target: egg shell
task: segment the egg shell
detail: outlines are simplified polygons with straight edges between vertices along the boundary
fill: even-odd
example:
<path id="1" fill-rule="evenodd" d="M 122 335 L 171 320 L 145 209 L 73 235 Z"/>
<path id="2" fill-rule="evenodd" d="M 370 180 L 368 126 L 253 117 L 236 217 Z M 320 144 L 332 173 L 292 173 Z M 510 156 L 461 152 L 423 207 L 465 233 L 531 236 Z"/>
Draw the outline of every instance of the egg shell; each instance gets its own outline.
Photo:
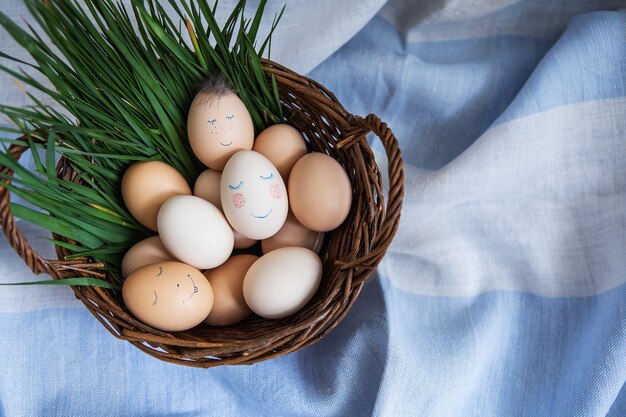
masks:
<path id="1" fill-rule="evenodd" d="M 245 149 L 249 150 L 253 147 L 254 133 L 253 122 L 245 105 L 236 94 L 230 92 L 222 94 L 200 92 L 195 97 L 190 108 L 187 121 L 187 129 L 189 141 L 192 149 L 197 158 L 208 167 L 214 170 L 221 171 L 230 157 L 238 151 Z"/>
<path id="2" fill-rule="evenodd" d="M 220 186 L 221 172 L 216 171 L 211 169 L 207 169 L 198 176 L 194 185 L 193 195 L 204 199 L 214 205 L 221 210 L 222 209 L 220 197 Z"/>
<path id="3" fill-rule="evenodd" d="M 310 153 L 301 158 L 294 166 L 289 178 L 288 188 L 291 210 L 300 223 L 309 229 L 320 232 L 325 232 L 335 229 L 345 220 L 349 213 L 352 201 L 352 191 L 350 181 L 342 166 L 330 156 L 320 153 Z"/>
<path id="4" fill-rule="evenodd" d="M 195 268 L 180 262 L 160 262 L 140 268 L 129 275 L 123 283 L 122 294 L 125 305 L 136 318 L 148 325 L 164 331 L 181 331 L 189 329 L 201 323 L 211 311 L 214 299 L 212 288 L 205 276 Z"/>
<path id="5" fill-rule="evenodd" d="M 314 295 L 320 284 L 322 272 L 322 263 L 317 254 L 309 249 L 297 247 L 285 247 L 269 252 L 258 259 L 250 268 L 246 274 L 243 286 L 244 299 L 252 311 L 265 318 L 274 319 L 286 317 L 301 309 Z"/>
<path id="6" fill-rule="evenodd" d="M 243 294 L 243 283 L 246 273 L 250 267 L 258 258 L 257 256 L 245 254 L 230 257 L 225 263 L 216 268 L 204 272 L 205 276 L 211 285 L 214 293 L 215 299 L 212 310 L 208 316 L 204 321 L 209 325 L 220 326 L 230 325 L 238 322 L 246 318 L 251 312 L 244 299 Z"/>
<path id="7" fill-rule="evenodd" d="M 234 248 L 237 249 L 247 249 L 253 246 L 257 241 L 258 240 L 251 239 L 247 237 L 233 229 L 234 241 Z"/>
<path id="8" fill-rule="evenodd" d="M 163 162 L 157 161 L 135 162 L 124 173 L 121 184 L 122 198 L 128 210 L 137 221 L 153 231 L 157 231 L 157 214 L 162 204 L 170 198 L 176 195 L 191 195 L 191 189 L 182 175 L 174 168 Z"/>
<path id="9" fill-rule="evenodd" d="M 234 243 L 234 236 L 230 226 L 219 209 L 207 201 L 195 196 L 176 196 L 165 202 L 159 212 L 157 220 L 161 239 L 163 244 L 169 252 L 181 261 L 199 269 L 210 269 L 222 264 L 228 258 L 232 251 Z"/>
<path id="10" fill-rule="evenodd" d="M 277 169 L 285 182 L 288 180 L 293 165 L 303 156 L 307 153 L 306 144 L 300 132 L 290 125 L 284 124 L 276 124 L 267 128 L 260 133 L 255 140 L 252 150 L 258 152 L 266 157 Z"/>
<path id="11" fill-rule="evenodd" d="M 262 251 L 264 254 L 279 248 L 292 246 L 308 248 L 319 254 L 324 238 L 324 233 L 310 230 L 303 226 L 295 217 L 290 211 L 282 228 L 276 234 L 261 242 Z"/>
<path id="12" fill-rule="evenodd" d="M 131 273 L 144 266 L 159 262 L 174 261 L 178 261 L 175 257 L 169 253 L 162 243 L 159 236 L 153 236 L 142 240 L 135 244 L 127 251 L 122 260 L 121 267 L 121 273 L 123 277 L 127 277 Z"/>
<path id="13" fill-rule="evenodd" d="M 279 173 L 269 160 L 259 153 L 252 151 L 240 151 L 233 155 L 224 168 L 221 179 L 220 190 L 223 211 L 229 222 L 236 231 L 251 239 L 258 240 L 267 238 L 279 231 L 286 219 L 289 207 L 286 189 L 285 185 Z"/>

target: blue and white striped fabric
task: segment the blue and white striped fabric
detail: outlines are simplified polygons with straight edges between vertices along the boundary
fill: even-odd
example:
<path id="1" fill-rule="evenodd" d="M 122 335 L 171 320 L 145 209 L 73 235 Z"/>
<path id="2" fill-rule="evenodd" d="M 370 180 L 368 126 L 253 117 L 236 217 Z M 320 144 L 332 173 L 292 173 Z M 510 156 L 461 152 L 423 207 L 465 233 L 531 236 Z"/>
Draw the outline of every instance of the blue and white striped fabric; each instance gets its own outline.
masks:
<path id="1" fill-rule="evenodd" d="M 344 321 L 326 338 L 305 350 L 251 366 L 196 370 L 163 363 L 112 337 L 73 297 L 68 288 L 0 288 L 0 414 L 6 416 L 94 415 L 119 416 L 605 416 L 626 417 L 626 16 L 626 1 L 488 0 L 465 1 L 427 0 L 290 1 L 273 44 L 273 59 L 313 77 L 331 89 L 353 114 L 376 113 L 391 126 L 400 142 L 406 164 L 406 194 L 399 233 L 381 265 Z M 35 279 L 3 240 L 0 244 L 0 282 Z M 25 100 L 9 78 L 3 77 L 0 98 L 4 102 Z M 52 249 L 39 238 L 44 233 L 22 223 L 37 248 L 52 257 Z M 22 9 L 18 1 L 3 0 L 4 11 L 18 17 Z M 280 8 L 282 2 L 270 2 L 270 13 Z M 372 141 L 384 165 L 382 147 Z M 3 40 L 0 44 L 11 51 L 12 44 Z M 227 10 L 232 1 L 220 3 Z"/>

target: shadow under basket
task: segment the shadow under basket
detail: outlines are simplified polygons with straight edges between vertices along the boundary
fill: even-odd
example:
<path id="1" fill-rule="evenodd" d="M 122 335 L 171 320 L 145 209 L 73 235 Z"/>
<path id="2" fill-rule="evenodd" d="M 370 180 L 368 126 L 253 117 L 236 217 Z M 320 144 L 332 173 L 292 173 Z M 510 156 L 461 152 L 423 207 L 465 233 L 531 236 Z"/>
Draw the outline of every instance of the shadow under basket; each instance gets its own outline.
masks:
<path id="1" fill-rule="evenodd" d="M 270 320 L 253 315 L 239 324 L 223 327 L 214 327 L 203 324 L 187 331 L 171 333 L 161 331 L 145 325 L 134 318 L 124 306 L 120 291 L 91 287 L 72 287 L 75 294 L 104 327 L 116 337 L 127 341 L 148 354 L 167 362 L 188 366 L 205 368 L 219 365 L 252 364 L 301 349 L 319 340 L 331 331 L 344 317 L 357 298 L 366 279 L 371 275 L 390 245 L 398 227 L 403 196 L 403 163 L 396 139 L 386 124 L 373 114 L 364 118 L 348 113 L 331 92 L 318 83 L 271 61 L 264 61 L 265 75 L 273 75 L 278 85 L 285 115 L 295 114 L 289 122 L 304 135 L 310 151 L 326 153 L 339 161 L 346 171 L 353 187 L 353 201 L 349 216 L 339 228 L 327 234 L 320 256 L 323 263 L 323 274 L 320 287 L 314 297 L 303 309 L 284 319 Z M 45 260 L 32 249 L 17 226 L 9 204 L 10 192 L 0 185 L 0 224 L 11 245 L 35 274 L 45 273 L 56 279 L 77 276 L 103 276 L 94 270 L 95 262 L 89 258 L 64 260 L 71 252 L 57 245 L 58 260 Z M 388 196 L 384 199 L 382 177 L 366 137 L 371 131 L 378 137 L 387 152 L 389 181 Z M 57 176 L 72 180 L 76 175 L 62 157 L 57 167 Z M 28 148 L 13 144 L 8 150 L 17 158 Z M 12 175 L 10 169 L 0 166 L 1 172 Z"/>

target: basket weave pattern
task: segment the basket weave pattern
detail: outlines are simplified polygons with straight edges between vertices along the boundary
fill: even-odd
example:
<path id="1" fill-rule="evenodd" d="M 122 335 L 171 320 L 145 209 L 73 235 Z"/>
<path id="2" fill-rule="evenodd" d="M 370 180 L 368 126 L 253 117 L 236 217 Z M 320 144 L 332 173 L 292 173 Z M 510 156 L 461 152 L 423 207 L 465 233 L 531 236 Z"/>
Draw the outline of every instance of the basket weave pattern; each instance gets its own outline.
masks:
<path id="1" fill-rule="evenodd" d="M 280 320 L 267 320 L 254 315 L 236 325 L 223 327 L 200 326 L 184 332 L 170 333 L 157 330 L 136 320 L 124 306 L 120 292 L 96 287 L 72 287 L 75 294 L 103 326 L 118 338 L 128 341 L 148 354 L 171 363 L 204 368 L 228 364 L 251 364 L 304 348 L 322 338 L 342 320 L 358 296 L 365 281 L 373 272 L 391 243 L 398 226 L 403 195 L 403 163 L 396 139 L 389 128 L 375 115 L 371 114 L 365 118 L 352 115 L 345 110 L 333 94 L 320 84 L 271 61 L 264 61 L 264 71 L 275 76 L 286 115 L 296 114 L 289 122 L 304 135 L 310 151 L 327 153 L 339 161 L 349 176 L 354 191 L 352 207 L 347 219 L 339 228 L 327 234 L 320 256 L 324 267 L 321 285 L 315 296 L 304 308 L 293 315 Z M 57 245 L 58 260 L 45 260 L 32 249 L 17 226 L 10 209 L 8 189 L 0 186 L 0 224 L 11 245 L 35 274 L 45 273 L 56 279 L 75 276 L 88 276 L 106 279 L 105 275 L 93 268 L 103 266 L 88 259 L 63 260 L 71 252 Z M 366 138 L 371 131 L 378 137 L 387 151 L 389 182 L 388 197 L 384 199 L 382 177 Z M 62 157 L 57 167 L 58 177 L 73 180 L 76 175 Z M 8 150 L 17 158 L 28 148 L 13 144 Z M 12 175 L 10 170 L 0 165 L 0 171 Z"/>

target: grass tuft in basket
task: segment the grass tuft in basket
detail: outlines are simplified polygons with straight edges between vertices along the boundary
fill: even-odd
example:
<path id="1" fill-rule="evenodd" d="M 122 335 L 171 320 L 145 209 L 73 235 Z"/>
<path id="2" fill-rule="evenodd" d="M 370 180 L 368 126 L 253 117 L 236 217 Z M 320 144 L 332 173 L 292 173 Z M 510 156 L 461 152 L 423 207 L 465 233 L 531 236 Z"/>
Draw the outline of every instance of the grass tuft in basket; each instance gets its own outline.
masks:
<path id="1" fill-rule="evenodd" d="M 349 114 L 331 93 L 321 85 L 262 57 L 270 49 L 272 33 L 281 15 L 275 18 L 266 39 L 256 42 L 266 1 L 261 1 L 252 19 L 244 19 L 245 1 L 239 1 L 221 28 L 215 18 L 217 2 L 211 8 L 205 1 L 168 0 L 179 19 L 172 19 L 156 0 L 133 0 L 129 8 L 106 0 L 24 0 L 41 31 L 15 23 L 0 12 L 0 24 L 33 58 L 27 63 L 0 52 L 0 58 L 17 62 L 23 69 L 17 72 L 3 63 L 0 69 L 14 77 L 21 89 L 32 99 L 32 105 L 24 108 L 1 105 L 0 110 L 14 125 L 4 131 L 21 138 L 1 141 L 10 145 L 0 155 L 0 223 L 12 246 L 35 273 L 46 273 L 72 287 L 77 297 L 112 334 L 165 361 L 197 367 L 253 363 L 300 349 L 320 339 L 342 320 L 387 249 L 397 229 L 403 193 L 401 156 L 394 135 L 375 114 L 364 118 Z M 203 168 L 192 153 L 186 137 L 186 114 L 199 82 L 222 72 L 249 109 L 257 133 L 269 125 L 288 121 L 303 134 L 310 150 L 329 154 L 344 166 L 353 186 L 353 206 L 342 227 L 328 234 L 320 255 L 324 265 L 323 281 L 314 299 L 295 315 L 276 321 L 253 316 L 236 325 L 216 328 L 202 325 L 185 332 L 168 333 L 149 327 L 133 318 L 124 307 L 119 290 L 121 257 L 131 245 L 153 233 L 133 219 L 121 202 L 120 181 L 125 168 L 137 160 L 161 160 L 175 167 L 191 184 Z M 59 260 L 45 260 L 32 250 L 15 223 L 16 216 L 51 231 Z M 365 136 L 372 131 L 380 138 L 388 154 L 389 184 L 388 201 L 385 207 L 381 175 Z M 19 156 L 30 147 L 37 172 L 28 171 L 19 162 Z M 38 89 L 56 103 L 54 108 L 42 103 L 31 92 Z M 11 193 L 42 210 L 9 202 Z M 40 73 L 48 82 L 40 83 L 33 73 Z"/>

